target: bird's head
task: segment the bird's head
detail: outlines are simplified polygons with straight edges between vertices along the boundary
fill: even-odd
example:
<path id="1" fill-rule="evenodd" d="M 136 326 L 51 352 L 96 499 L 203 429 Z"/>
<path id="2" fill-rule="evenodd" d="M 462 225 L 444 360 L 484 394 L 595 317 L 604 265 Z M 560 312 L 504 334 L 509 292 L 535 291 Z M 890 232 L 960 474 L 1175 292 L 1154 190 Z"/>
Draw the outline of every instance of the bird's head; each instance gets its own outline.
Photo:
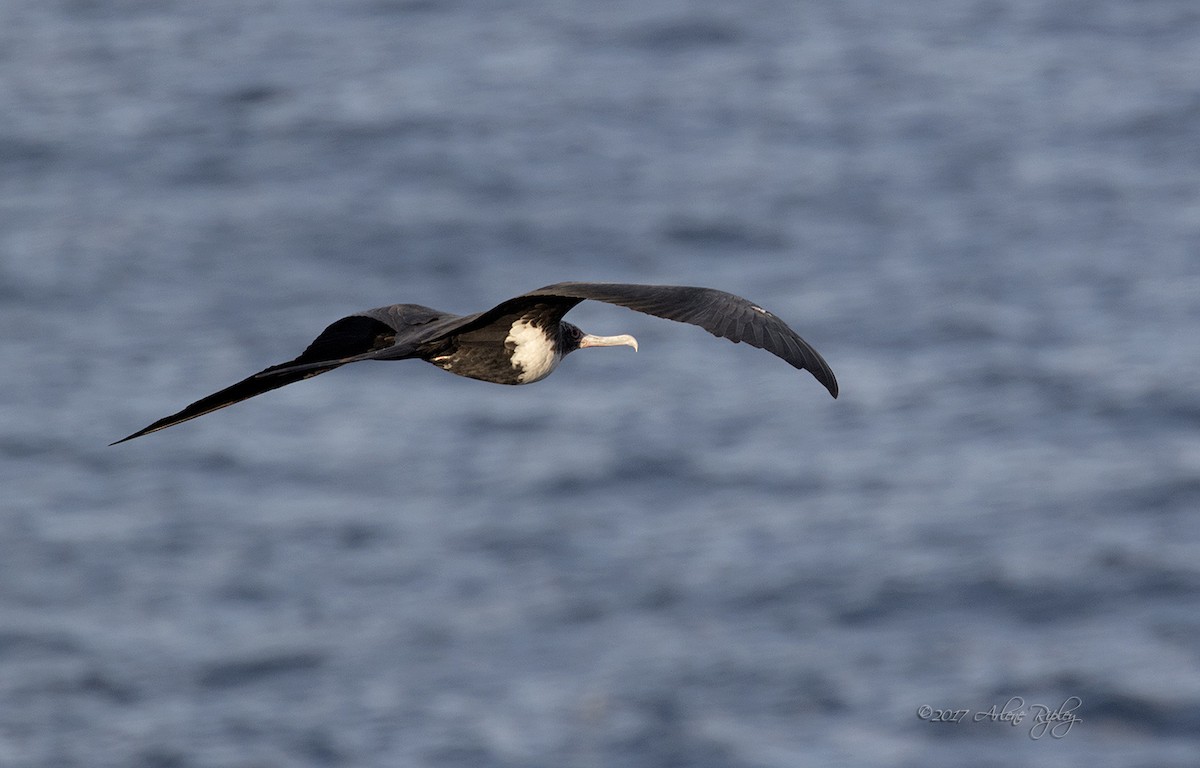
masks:
<path id="1" fill-rule="evenodd" d="M 586 333 L 576 326 L 566 322 L 561 322 L 562 351 L 564 355 L 574 350 L 589 347 L 618 346 L 622 345 L 631 346 L 636 351 L 638 347 L 638 342 L 633 336 L 625 334 L 612 336 L 598 336 Z"/>

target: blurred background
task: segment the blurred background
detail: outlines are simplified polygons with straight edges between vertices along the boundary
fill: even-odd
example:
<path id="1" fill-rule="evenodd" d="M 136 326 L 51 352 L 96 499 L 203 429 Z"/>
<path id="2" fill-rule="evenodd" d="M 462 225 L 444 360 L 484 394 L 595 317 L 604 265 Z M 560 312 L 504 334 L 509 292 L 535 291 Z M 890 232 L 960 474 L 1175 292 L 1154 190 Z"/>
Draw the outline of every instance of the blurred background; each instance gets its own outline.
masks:
<path id="1" fill-rule="evenodd" d="M 6 0 L 0 21 L 0 766 L 536 766 L 1193 766 L 1200 748 L 1200 91 L 1200 11 L 1191 0 L 822 2 L 312 0 L 169 2 Z M 843 385 L 840 400 L 769 354 L 612 306 L 581 305 L 570 319 L 593 333 L 634 333 L 642 347 L 575 354 L 546 382 L 510 389 L 454 377 L 419 362 L 356 365 L 112 449 L 106 444 L 255 371 L 294 356 L 331 320 L 371 306 L 410 301 L 465 314 L 561 279 L 709 285 L 749 297 L 784 318 L 826 356 Z M 1033 714 L 1075 696 L 1080 723 L 1035 740 Z M 974 721 L 1018 696 L 1024 722 Z M 957 725 L 919 718 L 920 707 L 969 710 Z"/>

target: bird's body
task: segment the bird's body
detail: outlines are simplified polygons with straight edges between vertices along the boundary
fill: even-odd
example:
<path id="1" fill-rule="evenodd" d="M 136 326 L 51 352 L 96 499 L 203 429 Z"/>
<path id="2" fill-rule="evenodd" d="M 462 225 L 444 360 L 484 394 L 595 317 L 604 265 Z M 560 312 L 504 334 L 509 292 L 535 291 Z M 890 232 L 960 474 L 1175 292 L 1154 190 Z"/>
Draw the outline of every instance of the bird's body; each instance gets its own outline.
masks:
<path id="1" fill-rule="evenodd" d="M 498 322 L 464 333 L 452 335 L 442 340 L 444 349 L 420 357 L 450 373 L 493 383 L 514 385 L 532 383 L 548 376 L 563 358 L 567 342 L 559 337 L 560 328 L 554 324 L 540 325 L 534 316 L 517 318 L 510 322 Z M 574 327 L 562 322 L 562 328 Z"/>
<path id="2" fill-rule="evenodd" d="M 581 301 L 589 299 L 611 303 L 664 318 L 697 325 L 716 335 L 768 350 L 799 369 L 807 369 L 836 397 L 837 379 L 819 354 L 776 316 L 733 294 L 706 288 L 605 283 L 562 283 L 538 289 L 504 302 L 484 312 L 461 316 L 414 304 L 397 304 L 353 314 L 332 323 L 294 360 L 270 367 L 115 442 L 122 442 L 192 419 L 270 390 L 361 360 L 422 359 L 453 374 L 499 384 L 527 384 L 546 378 L 569 352 L 585 347 L 625 345 L 638 348 L 633 336 L 593 336 L 562 320 L 563 315 Z"/>

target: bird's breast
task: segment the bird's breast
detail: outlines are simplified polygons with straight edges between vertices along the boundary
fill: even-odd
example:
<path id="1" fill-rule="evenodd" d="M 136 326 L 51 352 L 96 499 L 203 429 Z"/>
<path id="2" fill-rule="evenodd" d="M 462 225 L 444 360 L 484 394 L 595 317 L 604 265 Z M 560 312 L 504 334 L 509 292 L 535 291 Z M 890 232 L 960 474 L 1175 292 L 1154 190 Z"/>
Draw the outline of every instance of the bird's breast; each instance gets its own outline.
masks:
<path id="1" fill-rule="evenodd" d="M 518 383 L 531 383 L 546 377 L 555 369 L 562 357 L 557 345 L 546 329 L 526 319 L 522 318 L 514 322 L 505 340 L 505 348 L 510 352 L 510 365 L 517 375 Z"/>

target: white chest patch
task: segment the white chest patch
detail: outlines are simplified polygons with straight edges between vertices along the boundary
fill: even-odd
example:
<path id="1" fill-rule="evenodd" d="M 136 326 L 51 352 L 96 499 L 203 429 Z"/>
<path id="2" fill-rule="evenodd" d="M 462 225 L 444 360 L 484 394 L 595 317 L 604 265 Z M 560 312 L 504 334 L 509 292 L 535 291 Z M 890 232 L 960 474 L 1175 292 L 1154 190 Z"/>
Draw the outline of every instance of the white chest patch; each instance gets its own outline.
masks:
<path id="1" fill-rule="evenodd" d="M 524 319 L 514 322 L 505 342 L 514 346 L 510 361 L 513 367 L 520 371 L 518 378 L 521 383 L 532 383 L 549 375 L 559 363 L 561 356 L 543 330 Z"/>

